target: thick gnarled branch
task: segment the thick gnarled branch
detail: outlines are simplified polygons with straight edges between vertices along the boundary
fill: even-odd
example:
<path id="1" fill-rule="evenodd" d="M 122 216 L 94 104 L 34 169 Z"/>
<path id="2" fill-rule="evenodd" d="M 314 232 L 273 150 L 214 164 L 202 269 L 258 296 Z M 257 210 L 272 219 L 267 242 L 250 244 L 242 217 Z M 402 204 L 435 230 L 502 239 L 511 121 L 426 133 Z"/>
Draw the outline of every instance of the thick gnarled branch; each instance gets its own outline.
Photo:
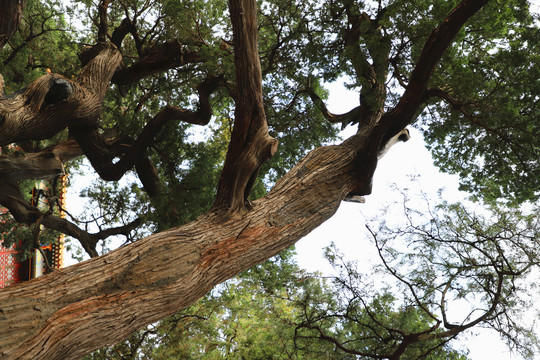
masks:
<path id="1" fill-rule="evenodd" d="M 102 179 L 109 181 L 119 180 L 126 172 L 136 166 L 141 180 L 147 190 L 152 189 L 149 194 L 151 196 L 156 195 L 157 185 L 157 174 L 146 158 L 146 151 L 153 144 L 155 136 L 161 131 L 165 124 L 171 121 L 181 121 L 198 125 L 207 125 L 212 117 L 212 108 L 210 102 L 210 96 L 222 83 L 221 78 L 211 77 L 202 82 L 197 88 L 199 95 L 199 108 L 194 111 L 172 106 L 167 106 L 163 109 L 153 118 L 149 120 L 135 141 L 127 138 L 116 139 L 116 143 L 110 141 L 96 129 L 89 130 L 83 127 L 70 126 L 71 133 L 78 142 L 94 168 Z M 114 161 L 116 157 L 118 161 Z"/>
<path id="2" fill-rule="evenodd" d="M 57 74 L 47 74 L 37 79 L 24 91 L 11 97 L 0 99 L 0 146 L 28 140 L 36 140 L 48 138 L 69 126 L 74 126 L 88 128 L 96 127 L 103 99 L 113 73 L 122 58 L 113 45 L 100 43 L 84 52 L 81 57 L 84 66 L 77 82 L 69 80 Z"/>
<path id="3" fill-rule="evenodd" d="M 0 181 L 17 181 L 27 179 L 48 179 L 63 174 L 64 170 L 64 163 L 84 155 L 78 144 L 73 140 L 69 140 L 39 152 L 22 155 L 17 154 L 13 155 L 0 155 Z"/>
<path id="4" fill-rule="evenodd" d="M 48 138 L 65 128 L 69 120 L 73 118 L 73 113 L 79 109 L 79 113 L 86 115 L 88 110 L 76 97 L 84 96 L 85 91 L 72 82 L 59 75 L 47 74 L 37 79 L 23 92 L 7 98 L 0 99 L 0 147 L 15 142 L 20 142 L 28 140 L 36 140 Z"/>
<path id="5" fill-rule="evenodd" d="M 96 104 L 101 110 L 101 104 L 108 88 L 112 77 L 119 65 L 122 59 L 121 55 L 117 48 L 113 44 L 105 42 L 101 42 L 86 49 L 81 53 L 80 58 L 84 68 L 79 76 L 79 82 L 82 86 L 90 91 L 96 98 Z"/>
<path id="6" fill-rule="evenodd" d="M 233 212 L 243 209 L 255 180 L 261 165 L 275 154 L 279 142 L 269 136 L 262 96 L 262 76 L 257 44 L 257 15 L 256 2 L 252 0 L 230 0 L 229 5 L 230 13 L 233 30 L 234 52 L 237 90 L 234 125 L 223 170 L 220 177 L 214 208 Z"/>
<path id="7" fill-rule="evenodd" d="M 22 10 L 24 6 L 25 1 L 15 0 L 4 0 L 0 2 L 0 51 L 3 47 L 15 32 L 19 24 L 21 17 Z"/>
<path id="8" fill-rule="evenodd" d="M 137 81 L 150 75 L 170 69 L 186 65 L 203 61 L 198 51 L 187 50 L 183 44 L 176 40 L 153 46 L 146 55 L 142 57 L 139 61 L 126 68 L 117 70 L 112 79 L 113 83 L 119 85 L 126 85 Z"/>

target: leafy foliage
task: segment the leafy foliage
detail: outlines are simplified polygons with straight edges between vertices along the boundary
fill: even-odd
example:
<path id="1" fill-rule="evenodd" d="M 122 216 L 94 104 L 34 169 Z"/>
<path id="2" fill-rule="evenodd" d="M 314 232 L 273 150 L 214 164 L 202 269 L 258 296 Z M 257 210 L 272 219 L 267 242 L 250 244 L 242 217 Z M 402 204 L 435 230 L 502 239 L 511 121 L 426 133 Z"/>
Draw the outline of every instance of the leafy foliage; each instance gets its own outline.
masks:
<path id="1" fill-rule="evenodd" d="M 354 270 L 353 264 L 347 264 L 345 277 L 335 278 L 331 284 L 319 275 L 307 273 L 296 266 L 293 249 L 288 249 L 275 258 L 255 267 L 217 288 L 194 305 L 145 330 L 141 330 L 125 341 L 112 347 L 99 350 L 86 359 L 119 359 L 124 357 L 154 359 L 186 358 L 201 359 L 348 359 L 357 358 L 354 349 L 367 354 L 360 358 L 376 358 L 395 345 L 393 341 L 379 342 L 376 335 L 392 339 L 392 331 L 413 332 L 423 328 L 429 320 L 422 311 L 413 307 L 396 308 L 395 303 L 397 299 L 387 291 L 368 294 L 364 285 L 347 283 L 348 280 L 359 281 L 361 276 Z M 407 352 L 406 359 L 429 353 L 432 359 L 449 359 L 464 360 L 465 356 L 450 348 L 445 341 L 438 345 L 436 341 L 419 343 Z M 328 253 L 335 266 L 339 266 L 335 253 Z M 346 344 L 343 348 L 336 346 L 336 342 Z M 365 299 L 373 299 L 366 304 Z"/>
<path id="2" fill-rule="evenodd" d="M 539 263 L 538 242 L 538 208 L 527 211 L 502 205 L 477 206 L 477 211 L 471 210 L 471 204 L 445 203 L 421 212 L 410 207 L 414 201 L 405 200 L 405 220 L 401 226 L 389 228 L 381 221 L 379 234 L 372 233 L 383 264 L 382 269 L 395 278 L 393 284 L 403 296 L 404 306 L 419 309 L 436 328 L 443 324 L 448 336 L 457 329 L 461 332 L 474 326 L 481 326 L 494 329 L 503 337 L 511 348 L 519 352 L 526 358 L 533 358 L 540 347 L 540 343 L 533 324 L 529 323 L 522 315 L 531 309 L 538 291 L 531 282 Z"/>
<path id="3" fill-rule="evenodd" d="M 63 14 L 61 3 L 57 1 L 41 1 L 27 0 L 25 10 L 19 31 L 9 40 L 10 51 L 4 51 L 0 53 L 0 58 L 2 74 L 6 82 L 6 93 L 18 91 L 24 85 L 29 83 L 45 73 L 46 68 L 56 72 L 64 74 L 68 78 L 75 74 L 79 66 L 78 55 L 78 48 L 67 29 L 68 25 Z"/>
<path id="4" fill-rule="evenodd" d="M 446 54 L 441 64 L 445 71 L 437 72 L 432 81 L 434 85 L 443 89 L 454 97 L 451 103 L 438 103 L 428 107 L 423 127 L 426 138 L 438 165 L 444 171 L 460 174 L 463 189 L 487 200 L 501 198 L 517 203 L 529 200 L 535 200 L 538 196 L 539 147 L 537 143 L 538 135 L 538 96 L 540 89 L 537 81 L 540 70 L 538 63 L 540 44 L 538 40 L 538 30 L 534 25 L 533 17 L 527 13 L 527 2 L 519 1 L 509 7 L 491 9 L 490 15 L 481 13 L 470 26 L 462 31 L 461 38 Z M 490 16 L 490 21 L 486 23 L 485 16 Z"/>

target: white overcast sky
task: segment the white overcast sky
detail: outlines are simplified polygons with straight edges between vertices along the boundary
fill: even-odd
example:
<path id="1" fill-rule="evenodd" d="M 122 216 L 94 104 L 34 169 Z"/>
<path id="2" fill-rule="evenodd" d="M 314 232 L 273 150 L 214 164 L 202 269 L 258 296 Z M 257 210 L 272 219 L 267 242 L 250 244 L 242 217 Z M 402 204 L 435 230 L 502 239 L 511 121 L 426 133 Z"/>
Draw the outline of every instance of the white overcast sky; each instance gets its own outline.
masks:
<path id="1" fill-rule="evenodd" d="M 402 199 L 401 191 L 406 190 L 408 197 L 419 197 L 424 192 L 428 198 L 437 199 L 439 190 L 443 188 L 442 197 L 449 202 L 456 202 L 466 198 L 468 194 L 458 191 L 458 176 L 443 174 L 434 166 L 431 155 L 426 148 L 421 133 L 415 129 L 409 128 L 412 138 L 404 143 L 399 143 L 392 147 L 380 161 L 374 175 L 372 195 L 366 196 L 365 204 L 343 202 L 335 215 L 296 244 L 299 265 L 308 270 L 332 274 L 332 269 L 323 256 L 324 249 L 333 241 L 349 260 L 358 260 L 361 271 L 367 271 L 373 263 L 379 260 L 374 244 L 370 240 L 370 235 L 365 226 L 371 218 L 376 217 L 386 207 L 396 200 Z M 473 360 L 514 360 L 521 359 L 510 352 L 496 332 L 473 328 L 473 332 L 459 338 L 457 343 L 464 343 L 470 352 L 468 356 Z M 329 110 L 336 113 L 345 113 L 359 104 L 358 95 L 345 89 L 339 82 L 327 87 L 330 91 L 328 103 Z M 349 134 L 355 129 L 345 129 L 345 133 Z"/>

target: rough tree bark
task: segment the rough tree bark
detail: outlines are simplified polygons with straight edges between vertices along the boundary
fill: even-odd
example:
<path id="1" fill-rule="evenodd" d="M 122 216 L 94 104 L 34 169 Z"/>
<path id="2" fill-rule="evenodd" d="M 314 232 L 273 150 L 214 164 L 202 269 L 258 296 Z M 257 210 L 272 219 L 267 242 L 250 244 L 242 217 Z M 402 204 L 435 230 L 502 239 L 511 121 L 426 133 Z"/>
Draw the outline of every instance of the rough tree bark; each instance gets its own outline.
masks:
<path id="1" fill-rule="evenodd" d="M 24 7 L 24 1 L 20 0 L 0 0 L 0 14 L 2 14 L 0 17 L 0 51 L 9 39 L 16 31 L 20 21 L 23 7 Z"/>
<path id="2" fill-rule="evenodd" d="M 366 187 L 371 180 L 381 145 L 411 122 L 427 86 L 427 82 L 442 53 L 458 30 L 487 0 L 463 0 L 429 37 L 401 101 L 374 124 L 361 125 L 358 133 L 340 145 L 317 148 L 311 152 L 275 185 L 268 195 L 246 206 L 246 195 L 260 164 L 275 152 L 277 142 L 268 135 L 262 100 L 260 69 L 256 47 L 255 0 L 231 0 L 230 5 L 234 34 L 238 89 L 238 100 L 234 128 L 214 208 L 192 223 L 150 236 L 133 244 L 31 281 L 0 290 L 0 358 L 13 359 L 74 359 L 104 345 L 116 343 L 137 329 L 186 307 L 202 296 L 215 285 L 272 256 L 294 243 L 333 215 L 344 197 L 354 190 Z M 104 94 L 110 78 L 106 82 L 90 81 L 82 86 L 96 89 L 95 93 Z"/>
<path id="3" fill-rule="evenodd" d="M 258 172 L 259 167 L 275 153 L 279 142 L 269 136 L 263 102 L 262 87 L 262 77 L 258 51 L 257 40 L 256 3 L 252 1 L 229 1 L 234 38 L 234 55 L 236 70 L 236 82 L 237 90 L 234 126 L 225 161 L 224 168 L 220 176 L 214 208 L 234 212 L 243 209 Z"/>

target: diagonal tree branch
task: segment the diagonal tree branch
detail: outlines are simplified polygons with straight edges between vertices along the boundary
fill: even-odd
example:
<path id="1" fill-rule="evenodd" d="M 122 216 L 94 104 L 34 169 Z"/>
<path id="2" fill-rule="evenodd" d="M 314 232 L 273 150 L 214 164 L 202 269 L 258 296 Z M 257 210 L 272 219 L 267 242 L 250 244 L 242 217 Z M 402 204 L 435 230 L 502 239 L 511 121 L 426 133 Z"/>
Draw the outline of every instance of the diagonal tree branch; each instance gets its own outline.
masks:
<path id="1" fill-rule="evenodd" d="M 89 129 L 82 127 L 70 127 L 71 133 L 78 142 L 94 168 L 103 179 L 109 181 L 119 180 L 126 172 L 137 165 L 146 175 L 142 174 L 141 180 L 156 176 L 149 173 L 150 169 L 146 163 L 145 156 L 147 149 L 153 144 L 155 137 L 161 130 L 165 124 L 171 121 L 182 121 L 193 124 L 206 125 L 211 120 L 212 110 L 209 97 L 222 83 L 222 78 L 212 77 L 202 82 L 197 88 L 200 100 L 198 109 L 194 111 L 188 110 L 173 106 L 167 106 L 146 124 L 139 136 L 133 142 L 125 138 L 116 140 L 124 141 L 121 147 L 106 139 L 97 129 Z M 155 187 L 148 184 L 147 189 Z M 113 160 L 118 157 L 117 163 Z"/>
<path id="2" fill-rule="evenodd" d="M 236 274 L 276 254 L 293 243 L 334 214 L 354 179 L 352 165 L 354 153 L 347 145 L 317 148 L 281 180 L 267 196 L 254 202 L 253 209 L 240 218 L 214 212 L 207 213 L 190 224 L 153 235 L 100 257 L 52 273 L 29 283 L 3 289 L 0 294 L 0 354 L 19 359 L 34 359 L 77 358 L 107 342 L 118 341 L 143 325 L 155 321 L 188 305 L 203 295 L 215 285 Z M 152 299 L 152 311 L 147 311 L 144 316 L 133 316 L 135 309 L 148 303 Z M 19 316 L 36 316 L 36 321 L 21 323 Z M 85 317 L 79 314 L 91 314 L 94 319 L 90 328 Z M 81 339 L 76 346 L 67 346 L 74 338 Z M 169 271 L 158 271 L 164 267 Z M 92 334 L 81 336 L 88 331 Z M 11 324 L 17 324 L 16 330 Z"/>
<path id="3" fill-rule="evenodd" d="M 186 65 L 204 61 L 198 51 L 187 50 L 178 40 L 172 40 L 152 47 L 145 56 L 141 57 L 138 62 L 126 68 L 117 70 L 112 79 L 113 83 L 119 85 L 126 85 L 137 81 L 150 75 Z M 131 28 L 126 25 L 126 31 Z M 122 34 L 116 34 L 119 36 Z"/>

